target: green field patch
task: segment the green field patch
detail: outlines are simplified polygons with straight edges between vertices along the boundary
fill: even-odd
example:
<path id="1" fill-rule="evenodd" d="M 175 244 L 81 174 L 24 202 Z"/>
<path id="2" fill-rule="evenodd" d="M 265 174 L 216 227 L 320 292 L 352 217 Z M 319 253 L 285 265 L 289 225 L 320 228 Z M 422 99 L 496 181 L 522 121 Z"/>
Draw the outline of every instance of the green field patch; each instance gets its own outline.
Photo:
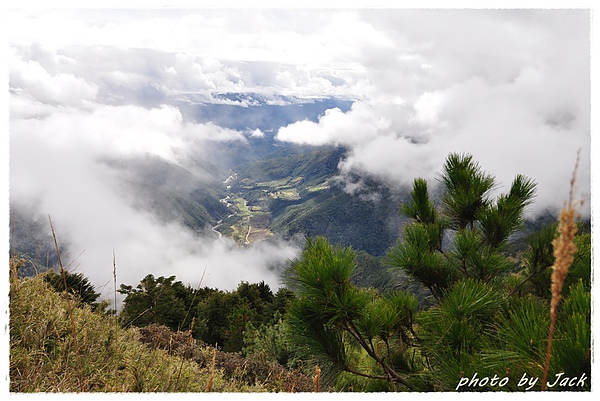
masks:
<path id="1" fill-rule="evenodd" d="M 277 190 L 276 196 L 277 198 L 287 200 L 297 200 L 301 198 L 299 193 L 297 189 L 295 188 L 288 188 L 290 189 L 286 189 L 278 191 Z"/>
<path id="2" fill-rule="evenodd" d="M 330 186 L 322 184 L 316 186 L 307 188 L 308 193 L 312 193 L 321 191 L 325 190 L 330 189 Z"/>
<path id="3" fill-rule="evenodd" d="M 264 240 L 269 238 L 273 236 L 274 235 L 269 229 L 263 228 L 256 228 L 252 227 L 252 230 L 248 236 L 248 242 L 252 244 L 256 242 Z"/>
<path id="4" fill-rule="evenodd" d="M 255 186 L 258 188 L 281 189 L 279 188 L 287 187 L 290 181 L 290 177 L 287 177 L 282 179 L 270 181 L 256 183 Z"/>
<path id="5" fill-rule="evenodd" d="M 245 178 L 240 181 L 240 183 L 244 186 L 252 186 L 256 185 L 256 182 L 253 180 L 249 178 Z"/>
<path id="6" fill-rule="evenodd" d="M 280 189 L 293 187 L 298 185 L 305 179 L 301 176 L 296 177 L 287 177 L 277 180 L 267 181 L 255 183 L 254 186 L 257 188 L 261 188 Z"/>
<path id="7" fill-rule="evenodd" d="M 231 231 L 230 238 L 240 245 L 244 245 L 248 231 L 250 226 L 247 219 L 242 219 L 237 223 L 231 226 Z"/>
<path id="8" fill-rule="evenodd" d="M 240 214 L 245 215 L 249 214 L 249 210 L 248 208 L 246 199 L 240 197 L 235 199 L 235 205 L 237 208 Z"/>

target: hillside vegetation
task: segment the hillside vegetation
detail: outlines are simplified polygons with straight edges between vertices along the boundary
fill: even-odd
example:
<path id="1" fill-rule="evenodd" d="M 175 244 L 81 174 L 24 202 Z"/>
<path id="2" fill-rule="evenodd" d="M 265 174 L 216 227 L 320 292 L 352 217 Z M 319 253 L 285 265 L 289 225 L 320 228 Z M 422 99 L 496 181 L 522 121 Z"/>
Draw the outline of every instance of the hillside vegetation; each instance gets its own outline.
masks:
<path id="1" fill-rule="evenodd" d="M 31 278 L 17 279 L 15 274 L 22 261 L 12 258 L 10 268 L 13 273 L 10 286 L 10 392 L 270 392 L 314 391 L 313 379 L 298 371 L 291 371 L 257 356 L 243 359 L 239 354 L 223 352 L 193 339 L 189 331 L 171 331 L 162 325 L 150 325 L 144 328 L 120 327 L 115 316 L 92 310 L 89 304 L 80 305 L 74 297 L 55 291 L 44 279 L 42 274 Z"/>

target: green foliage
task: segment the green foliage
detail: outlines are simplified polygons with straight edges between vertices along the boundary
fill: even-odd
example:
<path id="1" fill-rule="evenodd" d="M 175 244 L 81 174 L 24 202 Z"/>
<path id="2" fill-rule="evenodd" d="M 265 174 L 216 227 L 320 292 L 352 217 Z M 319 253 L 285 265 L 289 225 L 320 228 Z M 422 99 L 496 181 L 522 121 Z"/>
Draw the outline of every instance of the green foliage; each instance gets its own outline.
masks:
<path id="1" fill-rule="evenodd" d="M 428 226 L 420 224 L 406 226 L 405 232 L 405 241 L 392 248 L 388 253 L 389 263 L 394 266 L 398 267 L 411 277 L 417 280 L 430 290 L 433 295 L 437 298 L 441 298 L 443 290 L 448 287 L 453 280 L 455 273 L 442 253 L 437 250 L 437 233 Z"/>
<path id="2" fill-rule="evenodd" d="M 468 229 L 460 229 L 456 234 L 454 240 L 453 247 L 448 253 L 448 259 L 454 270 L 459 272 L 463 277 L 474 278 L 485 282 L 489 282 L 501 273 L 508 270 L 512 265 L 504 255 L 500 253 L 498 249 L 491 246 L 487 245 L 480 232 Z"/>
<path id="3" fill-rule="evenodd" d="M 437 371 L 443 370 L 449 365 L 460 365 L 478 353 L 487 349 L 489 343 L 483 333 L 489 329 L 489 325 L 492 319 L 502 306 L 502 300 L 498 293 L 488 285 L 477 280 L 466 279 L 458 282 L 445 292 L 443 300 L 434 308 L 425 313 L 420 314 L 418 319 L 420 330 L 418 335 L 423 340 L 425 352 L 430 356 L 432 365 L 441 366 L 432 373 L 443 375 L 446 373 Z"/>
<path id="4" fill-rule="evenodd" d="M 94 287 L 84 275 L 80 273 L 76 273 L 64 272 L 64 275 L 51 270 L 50 270 L 42 276 L 46 282 L 50 284 L 57 292 L 61 292 L 65 291 L 65 283 L 69 293 L 76 295 L 79 303 L 82 305 L 87 304 L 94 306 L 98 306 L 97 300 L 100 296 L 100 294 L 96 292 Z"/>
<path id="5" fill-rule="evenodd" d="M 196 311 L 197 320 L 194 332 L 194 337 L 214 346 L 223 346 L 225 342 L 226 330 L 228 326 L 228 316 L 238 301 L 235 294 L 217 290 L 205 291 L 205 295 L 199 302 Z"/>
<path id="6" fill-rule="evenodd" d="M 546 350 L 546 343 L 550 318 L 548 311 L 550 305 L 536 297 L 529 296 L 524 298 L 517 298 L 511 303 L 511 307 L 504 313 L 497 316 L 497 340 L 504 344 L 504 348 L 520 356 L 520 361 L 524 362 L 530 360 L 543 360 Z M 532 366 L 528 366 L 528 374 L 533 374 Z"/>
<path id="7" fill-rule="evenodd" d="M 575 255 L 573 262 L 569 269 L 569 274 L 566 279 L 565 283 L 566 287 L 562 294 L 569 294 L 573 284 L 577 286 L 580 282 L 589 292 L 592 284 L 590 275 L 591 267 L 592 241 L 591 234 L 580 231 L 578 235 L 574 239 L 574 241 L 578 251 Z"/>
<path id="8" fill-rule="evenodd" d="M 528 237 L 528 242 L 529 246 L 523 256 L 523 262 L 524 268 L 523 273 L 526 277 L 523 286 L 538 296 L 549 300 L 551 296 L 550 290 L 552 267 L 554 263 L 554 259 L 552 241 L 557 237 L 557 223 L 552 223 L 541 228 Z M 591 235 L 584 232 L 584 227 L 580 225 L 580 229 L 574 240 L 578 250 L 569 270 L 563 292 L 568 295 L 570 285 L 576 283 L 580 280 L 589 287 L 591 283 L 590 275 L 591 267 Z"/>
<path id="9" fill-rule="evenodd" d="M 366 304 L 366 299 L 362 296 L 357 287 L 353 286 L 350 279 L 355 267 L 355 252 L 350 248 L 332 247 L 325 238 L 319 237 L 314 240 L 308 239 L 300 258 L 296 259 L 290 263 L 287 278 L 288 286 L 301 298 L 316 300 L 318 305 L 314 310 L 314 316 L 308 318 L 335 324 L 342 324 L 357 318 Z"/>
<path id="10" fill-rule="evenodd" d="M 583 374 L 590 378 L 591 372 L 591 332 L 590 328 L 591 320 L 591 295 L 588 284 L 581 279 L 569 286 L 569 295 L 565 298 L 559 315 L 560 319 L 557 323 L 557 329 L 556 342 L 553 348 L 552 361 L 552 370 L 556 373 L 565 372 L 565 376 L 579 376 Z M 591 383 L 588 379 L 587 386 L 583 389 L 589 391 Z M 572 390 L 582 390 L 576 388 Z"/>
<path id="11" fill-rule="evenodd" d="M 421 178 L 416 178 L 414 181 L 413 188 L 411 194 L 412 201 L 401 205 L 401 211 L 407 216 L 420 223 L 427 224 L 434 224 L 438 219 L 437 213 L 433 201 L 430 199 L 426 180 Z"/>
<path id="12" fill-rule="evenodd" d="M 281 289 L 274 295 L 268 285 L 264 282 L 254 283 L 241 282 L 236 290 L 230 292 L 208 288 L 194 289 L 175 280 L 175 276 L 156 278 L 152 275 L 147 275 L 136 288 L 122 284 L 119 292 L 125 295 L 122 310 L 119 317 L 121 324 L 126 327 L 132 326 L 143 327 L 153 324 L 163 325 L 174 331 L 181 330 L 191 330 L 194 338 L 209 344 L 221 347 L 226 351 L 239 352 L 244 346 L 244 334 L 247 325 L 251 323 L 256 326 L 272 323 L 275 315 L 284 313 L 292 294 L 289 290 Z"/>
<path id="13" fill-rule="evenodd" d="M 494 177 L 483 172 L 470 155 L 450 154 L 439 179 L 443 185 L 442 206 L 436 209 L 423 179 L 415 179 L 410 201 L 401 207 L 401 212 L 413 220 L 404 226 L 402 240 L 387 253 L 389 264 L 429 290 L 436 300 L 425 309 L 419 310 L 419 301 L 408 293 L 388 291 L 383 296 L 373 289 L 355 289 L 350 279 L 356 269 L 356 254 L 350 249 L 330 245 L 324 238 L 309 240 L 300 256 L 289 264 L 286 281 L 298 297 L 290 306 L 286 319 L 293 340 L 312 352 L 337 380 L 337 389 L 433 390 L 444 391 L 465 390 L 522 391 L 521 376 L 541 377 L 546 356 L 548 329 L 550 319 L 549 306 L 550 270 L 554 262 L 552 241 L 556 235 L 556 225 L 552 224 L 529 237 L 528 247 L 519 260 L 519 253 L 508 254 L 511 238 L 524 226 L 523 213 L 533 200 L 536 184 L 520 174 L 515 178 L 508 193 L 493 199 L 490 194 L 495 185 Z M 589 232 L 576 235 L 575 242 L 578 249 L 563 290 L 563 302 L 556 327 L 555 347 L 552 351 L 550 374 L 589 378 L 591 355 L 590 307 L 591 241 Z M 557 390 L 589 390 L 589 379 L 583 387 L 564 380 Z M 482 385 L 462 387 L 458 384 L 476 376 L 486 378 Z M 507 379 L 500 388 L 489 382 L 492 377 Z M 539 379 L 532 389 L 540 389 Z"/>
<path id="14" fill-rule="evenodd" d="M 154 278 L 150 273 L 140 283 L 136 288 L 126 285 L 121 285 L 119 292 L 126 295 L 120 317 L 121 322 L 126 327 L 132 325 L 140 327 L 146 326 L 152 323 L 165 325 L 173 330 L 188 329 L 191 323 L 191 317 L 186 313 L 189 308 L 189 303 L 193 297 L 193 289 L 185 286 L 179 281 L 175 281 L 175 276 Z"/>
<path id="15" fill-rule="evenodd" d="M 444 213 L 450 220 L 451 227 L 456 229 L 460 228 L 473 227 L 478 212 L 489 204 L 489 193 L 496 183 L 494 177 L 483 172 L 478 163 L 474 162 L 471 155 L 452 153 L 447 158 L 443 166 L 440 180 L 447 192 L 443 197 Z"/>
<path id="16" fill-rule="evenodd" d="M 294 341 L 298 346 L 311 351 L 331 378 L 344 371 L 379 380 L 386 380 L 390 386 L 412 387 L 401 374 L 415 368 L 407 356 L 407 346 L 403 341 L 411 337 L 413 318 L 419 303 L 413 295 L 394 293 L 382 298 L 375 290 L 360 289 L 352 284 L 351 277 L 355 268 L 355 254 L 353 249 L 330 245 L 323 236 L 308 240 L 299 257 L 289 262 L 285 276 L 286 282 L 298 297 L 290 304 L 286 318 Z M 371 364 L 362 363 L 366 355 Z"/>
<path id="17" fill-rule="evenodd" d="M 517 175 L 512 184 L 509 194 L 504 194 L 500 195 L 495 204 L 490 205 L 489 207 L 480 209 L 477 219 L 481 227 L 484 238 L 484 242 L 491 247 L 500 247 L 504 245 L 510 236 L 518 230 L 523 227 L 523 212 L 526 207 L 530 205 L 535 194 L 536 185 L 534 181 L 522 175 Z"/>
<path id="18" fill-rule="evenodd" d="M 341 333 L 331 326 L 322 321 L 316 319 L 315 316 L 319 314 L 318 307 L 306 299 L 302 299 L 291 303 L 286 316 L 286 320 L 291 328 L 291 341 L 302 351 L 314 355 L 320 366 L 326 370 L 334 374 L 342 370 L 345 364 L 347 350 Z"/>
<path id="19" fill-rule="evenodd" d="M 490 282 L 514 266 L 502 251 L 508 240 L 523 224 L 523 213 L 534 197 L 536 185 L 533 181 L 521 175 L 517 175 L 508 194 L 502 194 L 494 201 L 489 194 L 495 184 L 494 178 L 482 171 L 478 163 L 474 162 L 471 155 L 462 155 L 453 153 L 448 156 L 439 179 L 443 185 L 442 206 L 438 213 L 429 197 L 424 179 L 415 179 L 411 193 L 412 201 L 400 210 L 414 220 L 405 226 L 402 241 L 388 251 L 390 264 L 402 270 L 428 288 L 439 301 L 442 297 L 442 292 L 458 279 L 469 278 Z M 450 244 L 445 243 L 447 237 Z"/>
<path id="20" fill-rule="evenodd" d="M 529 290 L 538 296 L 544 298 L 549 299 L 551 294 L 550 289 L 550 285 L 551 267 L 554 263 L 554 259 L 552 242 L 557 234 L 558 223 L 553 223 L 543 227 L 529 236 L 528 241 L 529 246 L 523 255 L 524 273 L 528 278 L 527 285 Z"/>
<path id="21" fill-rule="evenodd" d="M 290 337 L 287 322 L 283 319 L 283 315 L 278 312 L 274 315 L 275 323 L 262 324 L 257 328 L 251 323 L 248 324 L 244 333 L 244 342 L 243 355 L 260 355 L 264 357 L 268 360 L 290 368 L 299 368 L 300 362 L 306 355 L 302 355 L 292 345 L 289 340 Z"/>

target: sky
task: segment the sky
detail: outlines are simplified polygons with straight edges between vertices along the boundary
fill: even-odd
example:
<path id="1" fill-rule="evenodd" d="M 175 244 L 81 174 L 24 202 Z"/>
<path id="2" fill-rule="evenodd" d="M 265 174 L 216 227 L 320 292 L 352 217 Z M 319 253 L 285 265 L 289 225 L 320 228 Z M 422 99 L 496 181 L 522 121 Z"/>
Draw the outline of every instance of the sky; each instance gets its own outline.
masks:
<path id="1" fill-rule="evenodd" d="M 528 212 L 533 216 L 548 208 L 559 208 L 568 197 L 569 183 L 579 153 L 575 196 L 587 202 L 581 213 L 589 216 L 591 184 L 590 128 L 591 108 L 590 54 L 590 9 L 527 9 L 269 8 L 145 8 L 27 8 L 6 10 L 10 202 L 32 208 L 41 219 L 51 215 L 58 234 L 72 245 L 76 268 L 109 294 L 112 289 L 112 257 L 115 250 L 119 282 L 134 285 L 147 274 L 175 276 L 183 282 L 233 290 L 240 281 L 265 281 L 277 289 L 278 279 L 269 267 L 295 256 L 298 250 L 293 244 L 261 245 L 244 249 L 156 220 L 152 215 L 133 207 L 114 191 L 115 178 L 100 160 L 155 154 L 184 167 L 206 144 L 245 140 L 244 133 L 210 124 L 187 121 L 179 110 L 165 99 L 192 94 L 208 98 L 222 92 L 245 92 L 306 98 L 333 97 L 355 101 L 350 110 L 329 109 L 316 121 L 299 121 L 279 129 L 275 136 L 278 141 L 314 145 L 343 145 L 349 153 L 339 166 L 341 179 L 353 172 L 370 173 L 395 186 L 410 185 L 415 177 L 426 177 L 434 186 L 437 174 L 449 152 L 471 153 L 483 169 L 495 175 L 500 193 L 506 191 L 516 174 L 528 175 L 538 183 L 537 200 Z"/>

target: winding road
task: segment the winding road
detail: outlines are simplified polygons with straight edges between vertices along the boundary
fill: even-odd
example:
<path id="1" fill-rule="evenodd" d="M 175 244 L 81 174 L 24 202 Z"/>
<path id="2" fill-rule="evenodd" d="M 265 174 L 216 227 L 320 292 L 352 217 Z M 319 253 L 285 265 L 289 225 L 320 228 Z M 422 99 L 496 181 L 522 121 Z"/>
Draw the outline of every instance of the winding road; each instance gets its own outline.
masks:
<path id="1" fill-rule="evenodd" d="M 249 245 L 250 244 L 249 240 L 249 236 L 251 232 L 251 227 L 252 227 L 249 223 L 248 232 L 245 239 L 245 245 Z"/>
<path id="2" fill-rule="evenodd" d="M 218 231 L 217 230 L 218 227 L 222 225 L 222 220 L 219 220 L 216 225 L 211 228 L 211 230 L 217 234 L 219 239 L 219 240 L 223 241 L 222 238 L 222 233 L 221 233 Z"/>

